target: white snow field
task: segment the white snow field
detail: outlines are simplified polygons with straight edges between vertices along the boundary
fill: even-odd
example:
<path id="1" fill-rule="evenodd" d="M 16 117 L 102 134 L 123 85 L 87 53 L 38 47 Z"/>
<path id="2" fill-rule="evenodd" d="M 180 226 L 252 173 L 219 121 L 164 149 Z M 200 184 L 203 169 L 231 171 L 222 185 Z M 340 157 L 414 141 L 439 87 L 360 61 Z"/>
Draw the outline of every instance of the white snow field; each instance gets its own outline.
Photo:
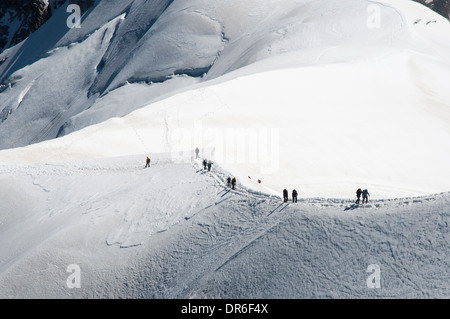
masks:
<path id="1" fill-rule="evenodd" d="M 3 147 L 12 148 L 76 132 L 65 139 L 2 154 L 3 161 L 50 161 L 67 159 L 142 154 L 189 152 L 196 147 L 215 150 L 213 154 L 205 154 L 251 188 L 279 195 L 284 188 L 298 188 L 302 197 L 346 197 L 358 187 L 371 188 L 374 198 L 424 195 L 448 191 L 450 187 L 450 161 L 449 126 L 450 22 L 428 9 L 411 1 L 374 2 L 358 0 L 330 1 L 252 1 L 243 3 L 196 0 L 188 4 L 176 0 L 167 7 L 138 43 L 123 43 L 131 33 L 129 23 L 136 28 L 145 5 L 137 0 L 129 7 L 102 1 L 88 13 L 81 27 L 62 35 L 53 30 L 43 42 L 38 33 L 20 46 L 16 64 L 6 62 L 0 66 L 13 83 L 1 93 L 5 119 L 0 126 Z M 47 42 L 57 42 L 57 47 L 35 62 L 12 73 L 22 59 L 27 62 Z M 41 37 L 56 24 L 64 24 L 67 14 L 63 8 L 43 28 Z M 182 19 L 195 28 L 180 35 L 170 21 Z M 207 70 L 205 75 L 198 77 L 193 70 Z M 84 132 L 75 131 L 100 123 Z M 217 50 L 208 50 L 214 42 Z M 40 46 L 27 48 L 39 41 Z"/>
<path id="2" fill-rule="evenodd" d="M 146 1 L 100 1 L 85 14 L 81 28 L 69 30 L 64 25 L 68 14 L 63 8 L 28 40 L 0 54 L 0 83 L 1 141 L 0 170 L 0 298 L 450 298 L 449 246 L 450 184 L 450 22 L 425 7 L 409 0 L 247 1 L 155 1 L 151 7 Z M 283 188 L 299 190 L 299 203 L 286 205 L 279 199 Z M 356 188 L 368 188 L 372 197 L 367 205 L 353 206 Z M 80 289 L 67 284 L 72 264 L 80 267 Z M 381 288 L 371 288 L 369 281 L 373 264 L 380 268 Z M 233 192 L 223 183 L 228 176 L 236 176 L 239 185 Z M 202 158 L 213 160 L 212 173 L 201 169 Z M 152 157 L 152 166 L 144 170 L 145 156 Z M 194 158 L 194 148 L 200 148 L 200 158 Z"/>
<path id="3" fill-rule="evenodd" d="M 295 204 L 284 204 L 279 198 L 247 190 L 238 183 L 236 190 L 230 190 L 224 183 L 227 173 L 215 167 L 211 173 L 203 171 L 199 160 L 188 163 L 175 164 L 164 155 L 154 157 L 150 168 L 143 169 L 142 156 L 70 162 L 64 165 L 46 164 L 1 165 L 0 219 L 0 298 L 286 298 L 449 298 L 449 247 L 450 193 L 420 197 L 372 201 L 362 207 L 355 207 L 352 200 L 301 199 Z M 379 265 L 381 288 L 368 288 L 367 281 L 372 272 L 367 272 L 370 265 Z M 79 266 L 79 288 L 68 286 L 67 281 L 73 272 L 72 265 Z"/>

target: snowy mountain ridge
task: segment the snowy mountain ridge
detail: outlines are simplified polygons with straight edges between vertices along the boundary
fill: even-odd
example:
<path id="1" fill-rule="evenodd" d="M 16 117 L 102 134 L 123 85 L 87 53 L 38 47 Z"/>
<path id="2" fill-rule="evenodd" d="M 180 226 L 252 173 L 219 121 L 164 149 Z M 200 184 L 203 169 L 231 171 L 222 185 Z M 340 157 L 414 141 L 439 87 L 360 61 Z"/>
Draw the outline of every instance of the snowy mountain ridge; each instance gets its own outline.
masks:
<path id="1" fill-rule="evenodd" d="M 364 206 L 356 207 L 352 200 L 302 199 L 296 204 L 284 204 L 279 198 L 248 190 L 239 183 L 235 191 L 226 186 L 225 180 L 228 173 L 218 168 L 209 173 L 202 169 L 200 160 L 176 165 L 167 154 L 153 157 L 151 168 L 143 169 L 142 156 L 82 161 L 56 165 L 0 165 L 0 196 L 1 226 L 0 241 L 5 249 L 0 250 L 0 297 L 7 298 L 266 298 L 448 298 L 449 232 L 449 193 L 420 197 L 371 201 Z M 368 285 L 370 264 L 381 268 L 381 286 L 377 290 Z M 79 269 L 81 276 L 80 282 L 68 283 L 74 274 L 72 269 Z"/>
<path id="2" fill-rule="evenodd" d="M 3 16 L 3 20 L 0 24 L 0 38 L 2 39 L 0 43 L 0 52 L 22 41 L 36 30 L 52 16 L 52 12 L 63 5 L 67 1 L 61 0 L 36 0 L 8 1 L 4 0 L 0 5 L 0 16 Z M 445 17 L 450 18 L 450 2 L 447 0 L 414 0 L 429 7 L 440 14 Z M 83 12 L 93 5 L 94 1 L 72 0 L 68 3 L 79 4 Z M 17 29 L 16 25 L 20 25 L 20 30 Z M 33 20 L 38 22 L 28 22 Z"/>
<path id="3" fill-rule="evenodd" d="M 246 184 L 278 195 L 285 186 L 306 188 L 305 196 L 344 197 L 355 184 L 366 184 L 382 198 L 425 195 L 449 190 L 447 165 L 450 149 L 439 142 L 448 138 L 448 92 L 446 79 L 450 69 L 449 52 L 450 23 L 417 3 L 397 0 L 378 2 L 349 0 L 320 2 L 310 1 L 260 2 L 230 5 L 220 2 L 196 0 L 189 3 L 160 1 L 150 7 L 143 1 L 113 3 L 102 0 L 85 15 L 82 28 L 66 30 L 67 11 L 62 8 L 26 42 L 5 53 L 10 57 L 0 67 L 0 73 L 9 80 L 2 90 L 0 131 L 2 148 L 14 148 L 64 136 L 49 143 L 1 153 L 4 160 L 56 161 L 74 156 L 118 156 L 148 153 L 188 153 L 196 147 L 216 150 L 212 159 L 243 181 L 249 176 L 265 181 L 263 185 Z M 274 109 L 289 117 L 273 117 Z M 85 128 L 98 134 L 76 133 Z M 46 144 L 54 151 L 42 151 Z M 295 153 L 287 145 L 295 146 Z"/>
<path id="4" fill-rule="evenodd" d="M 445 298 L 449 297 L 449 199 L 450 124 L 448 78 L 450 71 L 450 22 L 420 4 L 408 0 L 250 1 L 153 1 L 98 1 L 84 14 L 81 28 L 67 29 L 68 12 L 61 6 L 50 19 L 24 42 L 0 54 L 0 115 L 0 296 L 4 298 Z M 283 203 L 280 197 L 283 188 L 299 191 L 298 203 Z M 355 205 L 357 187 L 370 189 L 369 204 Z M 232 191 L 224 181 L 235 175 L 237 188 Z M 211 173 L 202 168 L 202 159 L 212 160 Z M 146 155 L 152 157 L 150 168 L 144 168 Z M 372 274 L 380 278 L 374 287 Z"/>
<path id="5" fill-rule="evenodd" d="M 344 39 L 337 34 L 353 34 L 353 41 L 361 40 L 363 44 L 385 37 L 385 41 L 392 41 L 382 32 L 390 32 L 391 28 L 374 28 L 367 30 L 370 3 L 362 1 L 348 2 L 348 10 L 356 10 L 360 20 L 354 23 L 360 31 L 365 28 L 368 32 L 332 29 L 340 27 L 332 19 L 339 20 L 339 15 L 334 16 L 334 2 L 310 5 L 308 1 L 294 2 L 287 1 L 284 7 L 266 3 L 260 12 L 273 11 L 272 18 L 266 18 L 265 14 L 252 13 L 251 4 L 232 7 L 239 23 L 225 5 L 212 3 L 204 7 L 202 1 L 190 3 L 189 8 L 165 1 L 154 2 L 150 5 L 142 1 L 130 1 L 117 3 L 99 2 L 84 16 L 83 28 L 69 30 L 66 25 L 68 14 L 63 6 L 59 8 L 45 26 L 24 43 L 1 54 L 0 83 L 2 93 L 0 133 L 12 132 L 30 122 L 31 130 L 28 135 L 1 141 L 0 148 L 8 148 L 22 146 L 63 135 L 89 125 L 108 119 L 111 115 L 123 116 L 138 106 L 122 102 L 119 109 L 115 105 L 92 116 L 88 110 L 98 105 L 112 104 L 101 98 L 120 89 L 126 84 L 154 83 L 146 91 L 147 101 L 158 99 L 161 91 L 167 93 L 200 81 L 218 77 L 262 59 L 284 53 L 317 46 L 337 46 Z M 96 51 L 91 47 L 90 58 L 85 54 L 85 61 L 81 62 L 78 52 L 60 52 L 68 48 L 90 45 L 82 40 L 97 31 L 103 30 L 107 24 L 126 11 L 128 17 L 108 31 L 116 32 L 110 43 L 103 41 L 103 49 Z M 320 43 L 320 32 L 317 39 L 310 36 L 312 24 L 308 23 L 308 10 L 325 13 L 324 24 L 335 37 L 324 38 L 325 43 Z M 44 92 L 53 85 L 52 81 L 63 82 L 67 91 L 47 92 L 47 100 L 34 96 L 33 91 Z M 75 87 L 71 90 L 69 83 L 82 84 L 83 96 L 74 96 L 73 92 L 80 92 Z M 63 72 L 52 67 L 59 60 L 68 61 Z M 11 113 L 21 104 L 21 115 L 16 116 Z M 434 16 L 425 22 L 433 31 Z M 60 103 L 59 95 L 65 96 L 65 103 Z M 385 21 L 390 21 L 390 13 L 386 12 Z M 80 119 L 78 115 L 84 112 L 86 116 Z M 16 86 L 14 90 L 5 90 L 11 86 Z M 41 111 L 34 115 L 36 107 Z M 295 14 L 296 10 L 301 13 L 300 17 Z M 23 69 L 27 64 L 33 67 Z M 178 21 L 176 26 L 170 21 Z M 84 71 L 94 69 L 94 73 Z M 140 107 L 145 101 L 139 101 Z M 434 36 L 432 30 L 428 35 Z M 363 38 L 357 39 L 359 33 Z M 131 53 L 133 58 L 127 59 Z"/>

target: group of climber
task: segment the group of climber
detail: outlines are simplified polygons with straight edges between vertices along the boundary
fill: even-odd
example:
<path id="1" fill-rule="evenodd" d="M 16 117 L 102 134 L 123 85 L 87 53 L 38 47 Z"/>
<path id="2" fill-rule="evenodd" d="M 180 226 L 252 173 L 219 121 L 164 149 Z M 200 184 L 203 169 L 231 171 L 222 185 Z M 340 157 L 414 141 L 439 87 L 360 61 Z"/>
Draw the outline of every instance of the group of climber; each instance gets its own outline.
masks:
<path id="1" fill-rule="evenodd" d="M 209 172 L 211 171 L 212 163 L 212 161 L 211 160 L 203 159 L 202 163 L 203 167 L 203 169 L 208 171 Z M 236 179 L 234 176 L 233 178 L 229 177 L 227 179 L 227 186 L 234 190 L 236 185 Z M 195 152 L 196 160 L 199 156 L 199 149 L 197 148 L 196 147 Z"/>
<path id="2" fill-rule="evenodd" d="M 363 203 L 361 204 L 368 203 L 368 199 L 370 195 L 367 189 L 361 190 L 363 189 L 359 188 L 358 189 L 356 192 L 357 198 L 355 203 L 358 204 Z M 292 192 L 292 201 L 293 203 L 297 203 L 297 197 L 298 195 L 297 190 L 294 189 Z M 288 202 L 288 193 L 287 189 L 284 189 L 283 192 L 283 200 L 284 202 Z M 362 203 L 361 200 L 361 195 L 362 197 Z"/>
<path id="3" fill-rule="evenodd" d="M 212 161 L 211 160 L 203 159 L 203 162 L 202 162 L 204 170 L 207 170 L 209 172 L 211 171 L 212 163 Z"/>
<path id="4" fill-rule="evenodd" d="M 361 204 L 368 203 L 368 199 L 370 195 L 367 189 L 362 190 L 361 188 L 357 188 L 356 195 L 357 198 L 355 204 Z M 211 160 L 203 159 L 202 163 L 204 170 L 211 171 L 212 164 Z M 227 186 L 232 188 L 234 191 L 236 184 L 236 178 L 227 177 Z M 292 192 L 292 202 L 297 203 L 298 192 L 295 188 Z M 283 193 L 283 200 L 285 203 L 288 202 L 288 190 L 284 188 Z M 151 160 L 147 156 L 145 168 L 150 167 Z M 199 150 L 200 149 L 196 148 L 195 153 L 197 159 L 199 154 Z M 362 203 L 361 200 L 361 195 L 362 197 Z M 260 180 L 257 181 L 260 183 Z"/>
<path id="5" fill-rule="evenodd" d="M 236 184 L 236 179 L 234 176 L 233 178 L 229 177 L 227 179 L 227 186 L 232 188 L 234 191 Z"/>
<path id="6" fill-rule="evenodd" d="M 356 194 L 357 198 L 355 204 L 360 204 L 360 199 L 362 194 L 362 204 L 367 203 L 368 203 L 368 198 L 370 195 L 367 189 L 362 190 L 361 188 L 358 188 L 358 191 L 357 189 Z"/>
<path id="7" fill-rule="evenodd" d="M 297 203 L 297 199 L 298 193 L 295 188 L 292 192 L 292 201 L 293 203 Z M 283 200 L 284 202 L 288 202 L 289 198 L 288 200 L 288 193 L 287 189 L 284 189 L 283 192 Z"/>

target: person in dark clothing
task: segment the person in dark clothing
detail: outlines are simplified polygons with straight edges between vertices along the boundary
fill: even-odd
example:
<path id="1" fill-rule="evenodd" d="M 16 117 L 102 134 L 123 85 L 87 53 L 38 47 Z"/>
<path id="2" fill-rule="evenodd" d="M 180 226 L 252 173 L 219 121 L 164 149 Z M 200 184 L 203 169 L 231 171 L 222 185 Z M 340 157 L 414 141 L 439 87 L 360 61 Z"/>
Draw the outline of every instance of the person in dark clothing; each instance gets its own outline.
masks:
<path id="1" fill-rule="evenodd" d="M 363 190 L 362 193 L 363 197 L 362 201 L 363 205 L 365 203 L 368 203 L 368 198 L 370 195 L 367 189 Z"/>
<path id="2" fill-rule="evenodd" d="M 151 161 L 149 157 L 147 157 L 146 162 L 146 164 L 145 168 L 150 167 L 150 161 Z"/>
<path id="3" fill-rule="evenodd" d="M 296 190 L 294 189 L 292 192 L 292 199 L 293 203 L 297 203 L 297 195 L 298 195 Z"/>
<path id="4" fill-rule="evenodd" d="M 360 203 L 360 199 L 362 192 L 361 188 L 358 188 L 357 192 L 356 190 L 357 199 L 355 203 L 358 204 Z"/>
<path id="5" fill-rule="evenodd" d="M 287 202 L 288 200 L 288 192 L 285 188 L 283 191 L 283 196 L 284 202 Z"/>
<path id="6" fill-rule="evenodd" d="M 207 164 L 208 171 L 212 170 L 211 169 L 212 163 L 210 159 Z"/>
<path id="7" fill-rule="evenodd" d="M 203 165 L 204 170 L 208 169 L 207 168 L 207 161 L 205 158 L 202 163 Z"/>
<path id="8" fill-rule="evenodd" d="M 231 177 L 228 177 L 227 180 L 227 186 L 230 187 L 231 187 Z"/>
<path id="9" fill-rule="evenodd" d="M 236 183 L 236 179 L 234 176 L 233 179 L 231 181 L 232 188 L 234 191 Z"/>

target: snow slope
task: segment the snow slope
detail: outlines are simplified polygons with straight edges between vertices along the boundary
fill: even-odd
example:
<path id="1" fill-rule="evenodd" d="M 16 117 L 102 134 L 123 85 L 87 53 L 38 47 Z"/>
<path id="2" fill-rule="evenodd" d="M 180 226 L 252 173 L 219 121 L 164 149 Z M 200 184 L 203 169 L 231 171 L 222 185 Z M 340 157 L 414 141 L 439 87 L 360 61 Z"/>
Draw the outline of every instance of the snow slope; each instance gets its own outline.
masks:
<path id="1" fill-rule="evenodd" d="M 449 215 L 450 195 L 446 193 L 423 197 L 372 201 L 364 207 L 355 207 L 352 200 L 303 199 L 296 204 L 284 205 L 279 198 L 247 190 L 239 182 L 235 192 L 223 185 L 227 173 L 215 166 L 210 174 L 200 168 L 200 159 L 187 163 L 173 163 L 167 154 L 153 158 L 151 168 L 143 169 L 142 156 L 68 162 L 60 165 L 42 164 L 0 165 L 0 222 L 0 297 L 5 298 L 449 298 Z M 381 289 L 367 287 L 368 265 L 379 264 L 381 271 Z M 66 281 L 73 272 L 68 270 L 69 265 L 79 265 L 81 275 L 80 288 L 69 288 Z"/>
<path id="2" fill-rule="evenodd" d="M 28 66 L 15 69 L 10 60 L 0 66 L 11 81 L 1 91 L 5 120 L 0 127 L 3 147 L 22 146 L 0 151 L 0 267 L 0 297 L 105 298 L 338 298 L 342 297 L 449 298 L 449 194 L 450 186 L 449 103 L 448 76 L 450 72 L 449 22 L 421 6 L 409 1 L 284 1 L 253 1 L 228 3 L 199 1 L 160 3 L 162 12 L 152 27 L 139 19 L 139 12 L 146 13 L 143 1 L 100 1 L 84 18 L 86 30 L 74 30 L 55 38 L 60 45 L 35 61 L 25 59 L 27 42 L 6 52 Z M 203 56 L 194 50 L 186 57 L 191 70 L 209 69 L 205 75 L 177 72 L 182 50 L 159 66 L 140 64 L 150 58 L 152 32 L 159 30 L 168 38 L 175 35 L 169 22 L 172 15 L 192 26 L 193 17 L 201 16 L 194 38 L 186 40 L 186 48 L 203 35 L 210 54 Z M 81 288 L 69 289 L 66 284 L 68 266 L 74 264 L 81 266 Z M 380 265 L 382 289 L 367 288 L 368 265 Z M 357 187 L 368 187 L 372 197 L 368 206 L 355 207 L 353 197 Z M 299 190 L 299 204 L 282 205 L 279 196 L 283 188 Z M 238 177 L 238 191 L 228 190 L 223 181 L 229 175 Z M 206 173 L 199 167 L 202 157 L 214 160 L 213 173 Z M 146 155 L 152 157 L 152 168 L 143 170 Z M 65 11 L 47 25 L 64 21 Z M 119 59 L 125 64 L 106 66 L 106 62 Z M 124 55 L 135 57 L 126 61 L 118 58 L 125 46 Z M 195 146 L 201 149 L 200 158 L 193 160 Z M 126 82 L 142 73 L 150 77 Z M 381 20 L 368 20 L 379 11 Z M 35 107 L 41 99 L 48 107 Z M 123 31 L 125 44 L 116 36 Z M 129 34 L 129 26 L 140 26 Z"/>
<path id="3" fill-rule="evenodd" d="M 15 73 L 44 73 L 30 84 L 22 80 L 13 87 L 23 87 L 14 107 L 20 110 L 38 98 L 48 102 L 49 108 L 39 108 L 38 119 L 32 121 L 26 114 L 17 112 L 16 118 L 28 123 L 26 133 L 15 134 L 15 128 L 24 126 L 9 117 L 1 126 L 5 130 L 3 143 L 19 146 L 23 138 L 36 142 L 52 135 L 65 134 L 116 116 L 121 116 L 49 143 L 0 153 L 2 161 L 63 161 L 67 159 L 118 156 L 148 153 L 156 154 L 170 152 L 179 162 L 196 147 L 201 147 L 203 154 L 229 171 L 248 187 L 279 195 L 283 188 L 298 188 L 301 197 L 326 197 L 345 198 L 358 187 L 369 187 L 376 198 L 415 196 L 444 192 L 450 190 L 450 147 L 449 110 L 450 92 L 447 79 L 450 72 L 449 22 L 421 5 L 408 1 L 369 2 L 348 0 L 336 2 L 292 1 L 274 9 L 272 2 L 237 6 L 250 20 L 242 19 L 216 2 L 212 2 L 203 8 L 230 20 L 226 32 L 227 46 L 218 43 L 221 52 L 202 80 L 181 74 L 167 81 L 148 86 L 142 83 L 127 84 L 99 99 L 86 95 L 86 74 L 92 74 L 88 83 L 100 83 L 101 74 L 95 66 L 111 54 L 111 41 L 117 41 L 118 28 L 124 28 L 130 13 L 118 16 L 82 42 L 58 49 L 47 58 Z M 153 71 L 139 64 L 149 59 L 138 56 L 149 52 L 143 43 L 110 84 L 123 82 L 137 69 L 150 75 Z M 174 1 L 150 30 L 177 14 L 199 14 L 200 1 L 185 5 Z M 54 68 L 60 75 L 54 78 L 51 72 L 33 71 L 51 59 L 55 59 Z M 62 77 L 73 77 L 72 68 L 79 72 L 72 86 L 60 86 Z M 52 111 L 52 101 L 72 106 L 67 110 Z M 69 51 L 73 61 L 63 68 L 58 63 L 65 55 Z M 256 27 L 250 24 L 255 19 L 261 19 L 269 9 L 273 13 Z M 380 16 L 380 28 L 369 19 L 378 9 Z M 93 62 L 85 69 L 76 68 L 82 59 L 88 62 L 91 55 Z M 103 58 L 97 54 L 100 38 Z M 241 34 L 244 27 L 253 28 L 251 32 Z M 48 86 L 44 94 L 38 83 Z M 232 23 L 237 21 L 248 24 L 237 26 Z M 65 35 L 72 42 L 78 37 Z M 7 97 L 14 89 L 1 94 Z M 88 103 L 93 105 L 83 112 Z M 71 120 L 63 124 L 69 115 Z"/>
<path id="4" fill-rule="evenodd" d="M 7 58 L 0 66 L 1 116 L 0 135 L 8 134 L 10 138 L 0 140 L 0 148 L 12 148 L 51 139 L 108 119 L 114 111 L 119 117 L 141 107 L 133 103 L 133 91 L 126 95 L 131 101 L 110 104 L 105 97 L 128 83 L 148 86 L 147 104 L 196 83 L 213 79 L 258 61 L 277 56 L 282 60 L 287 60 L 283 53 L 296 53 L 296 66 L 344 61 L 360 55 L 361 47 L 366 52 L 376 52 L 384 47 L 428 51 L 437 42 L 448 47 L 448 21 L 422 6 L 407 0 L 387 3 L 355 0 L 335 1 L 288 0 L 278 1 L 211 1 L 197 0 L 188 2 L 159 0 L 151 2 L 140 0 L 99 1 L 84 14 L 81 28 L 68 29 L 66 22 L 69 16 L 65 6 L 60 7 L 48 22 L 24 42 L 0 54 L 0 61 Z M 26 136 L 20 134 L 20 128 L 27 124 L 30 130 Z M 380 15 L 379 24 L 372 22 L 373 13 Z M 255 72 L 267 70 L 265 65 Z"/>

